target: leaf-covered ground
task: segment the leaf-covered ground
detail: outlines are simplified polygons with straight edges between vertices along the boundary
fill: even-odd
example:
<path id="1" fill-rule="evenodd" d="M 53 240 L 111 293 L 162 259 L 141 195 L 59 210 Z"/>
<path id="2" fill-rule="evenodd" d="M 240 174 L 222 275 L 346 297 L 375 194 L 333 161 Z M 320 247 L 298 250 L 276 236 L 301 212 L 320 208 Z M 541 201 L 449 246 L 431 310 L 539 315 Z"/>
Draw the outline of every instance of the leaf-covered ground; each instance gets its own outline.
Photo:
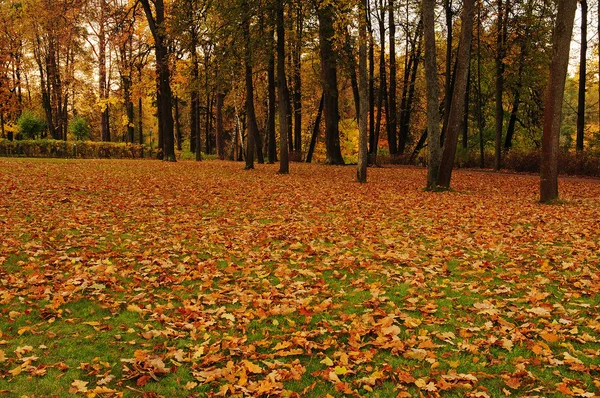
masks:
<path id="1" fill-rule="evenodd" d="M 561 204 L 538 204 L 538 177 L 456 171 L 451 192 L 424 193 L 425 171 L 407 168 L 370 169 L 368 185 L 354 183 L 355 168 L 292 164 L 291 176 L 276 175 L 277 166 L 259 165 L 255 171 L 244 171 L 241 164 L 217 162 L 186 162 L 0 159 L 0 391 L 10 396 L 210 396 L 371 396 L 375 397 L 444 396 L 498 397 L 503 396 L 599 396 L 600 386 L 600 182 L 593 180 L 561 180 Z"/>

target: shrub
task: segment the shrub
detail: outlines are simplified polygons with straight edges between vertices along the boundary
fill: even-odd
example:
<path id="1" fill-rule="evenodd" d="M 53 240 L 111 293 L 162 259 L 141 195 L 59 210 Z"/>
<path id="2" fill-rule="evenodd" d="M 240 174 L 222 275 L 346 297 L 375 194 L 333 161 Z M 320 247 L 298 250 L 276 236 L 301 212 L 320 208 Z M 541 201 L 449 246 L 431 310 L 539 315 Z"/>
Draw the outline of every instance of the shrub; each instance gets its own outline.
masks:
<path id="1" fill-rule="evenodd" d="M 46 128 L 46 124 L 44 120 L 37 115 L 32 111 L 24 111 L 18 119 L 17 123 L 19 131 L 25 138 L 34 139 L 41 135 Z"/>
<path id="2" fill-rule="evenodd" d="M 90 136 L 90 130 L 89 121 L 85 118 L 81 116 L 74 116 L 72 120 L 70 121 L 68 129 L 73 135 L 77 141 L 88 139 Z"/>
<path id="3" fill-rule="evenodd" d="M 125 143 L 97 142 L 86 141 L 70 142 L 58 140 L 28 140 L 16 141 L 0 140 L 0 156 L 48 157 L 57 157 L 62 158 L 66 157 L 91 158 L 112 158 L 116 159 L 135 158 L 156 158 L 158 150 L 141 145 Z"/>

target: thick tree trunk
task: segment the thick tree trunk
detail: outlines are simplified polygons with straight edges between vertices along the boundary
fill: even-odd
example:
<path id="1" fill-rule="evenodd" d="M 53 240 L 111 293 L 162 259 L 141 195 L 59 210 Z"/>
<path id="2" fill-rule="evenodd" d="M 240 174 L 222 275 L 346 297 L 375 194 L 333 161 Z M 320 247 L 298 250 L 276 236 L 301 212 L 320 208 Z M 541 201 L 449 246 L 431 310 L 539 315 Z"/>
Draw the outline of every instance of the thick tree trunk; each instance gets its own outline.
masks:
<path id="1" fill-rule="evenodd" d="M 586 100 L 585 96 L 586 92 L 587 58 L 587 26 L 588 6 L 586 0 L 580 0 L 581 8 L 581 29 L 580 52 L 579 84 L 578 97 L 577 120 L 576 149 L 578 151 L 583 151 L 584 147 L 585 110 L 586 104 Z"/>
<path id="2" fill-rule="evenodd" d="M 424 59 L 427 90 L 427 129 L 429 137 L 428 152 L 429 152 L 427 182 L 427 189 L 434 189 L 438 175 L 441 159 L 440 136 L 439 88 L 438 83 L 438 75 L 436 57 L 435 26 L 435 0 L 423 0 L 422 3 L 425 55 Z"/>
<path id="3" fill-rule="evenodd" d="M 329 2 L 321 2 L 318 7 L 317 14 L 319 22 L 319 37 L 321 68 L 321 76 L 324 92 L 325 139 L 327 157 L 325 163 L 333 165 L 343 165 L 344 161 L 341 153 L 339 131 L 339 110 L 338 97 L 337 74 L 337 56 L 333 46 L 333 39 L 335 34 L 334 25 L 334 14 L 333 5 Z"/>
<path id="4" fill-rule="evenodd" d="M 279 110 L 280 140 L 279 146 L 280 152 L 280 163 L 279 174 L 289 174 L 289 156 L 288 130 L 287 105 L 289 102 L 289 93 L 287 85 L 287 81 L 285 71 L 285 37 L 284 14 L 284 0 L 278 0 L 277 5 L 277 14 L 276 18 L 277 22 L 277 80 L 278 88 Z"/>
<path id="5" fill-rule="evenodd" d="M 540 174 L 540 202 L 549 202 L 558 198 L 558 159 L 561 117 L 565 83 L 568 66 L 570 45 L 575 13 L 578 0 L 559 0 L 556 21 L 553 35 L 552 58 L 550 69 L 550 75 L 545 97 L 542 148 L 542 154 Z"/>
<path id="6" fill-rule="evenodd" d="M 441 187 L 449 188 L 459 134 L 461 128 L 464 109 L 465 90 L 466 90 L 470 57 L 472 33 L 473 28 L 474 6 L 475 0 L 465 0 L 463 4 L 463 9 L 461 21 L 462 23 L 457 65 L 456 78 L 449 118 L 448 125 L 447 135 L 439 171 L 437 185 Z"/>
<path id="7" fill-rule="evenodd" d="M 157 98 L 159 122 L 159 142 L 162 142 L 162 154 L 164 160 L 176 162 L 174 142 L 174 123 L 171 103 L 172 101 L 172 93 L 170 83 L 169 56 L 166 40 L 164 4 L 164 0 L 156 0 L 153 2 L 155 10 L 155 16 L 152 12 L 149 0 L 140 0 L 143 6 L 154 41 L 156 59 L 157 79 L 157 87 L 158 93 Z"/>
<path id="8" fill-rule="evenodd" d="M 357 181 L 363 183 L 367 181 L 368 145 L 367 117 L 368 109 L 368 86 L 367 61 L 367 34 L 366 19 L 367 5 L 366 0 L 362 0 L 360 7 L 359 18 L 359 96 L 360 109 L 358 123 L 359 125 L 359 138 L 358 142 L 359 146 L 358 154 L 357 177 Z"/>

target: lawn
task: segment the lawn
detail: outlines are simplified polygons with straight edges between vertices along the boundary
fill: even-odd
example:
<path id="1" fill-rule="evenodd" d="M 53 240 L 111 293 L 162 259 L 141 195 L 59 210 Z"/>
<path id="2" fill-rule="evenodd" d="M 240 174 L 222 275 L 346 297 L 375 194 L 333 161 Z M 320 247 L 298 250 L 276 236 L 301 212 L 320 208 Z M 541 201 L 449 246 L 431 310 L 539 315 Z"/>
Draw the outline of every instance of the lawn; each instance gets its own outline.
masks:
<path id="1" fill-rule="evenodd" d="M 369 184 L 354 183 L 355 168 L 292 164 L 290 175 L 276 175 L 276 165 L 257 165 L 256 170 L 244 171 L 242 164 L 216 161 L 167 163 L 151 161 L 63 160 L 0 159 L 0 393 L 11 397 L 84 396 L 92 397 L 281 396 L 323 397 L 332 396 L 407 397 L 600 396 L 600 181 L 566 178 L 560 184 L 562 202 L 548 206 L 538 203 L 538 177 L 462 171 L 455 172 L 452 192 L 424 192 L 425 170 L 409 168 L 369 168 Z"/>

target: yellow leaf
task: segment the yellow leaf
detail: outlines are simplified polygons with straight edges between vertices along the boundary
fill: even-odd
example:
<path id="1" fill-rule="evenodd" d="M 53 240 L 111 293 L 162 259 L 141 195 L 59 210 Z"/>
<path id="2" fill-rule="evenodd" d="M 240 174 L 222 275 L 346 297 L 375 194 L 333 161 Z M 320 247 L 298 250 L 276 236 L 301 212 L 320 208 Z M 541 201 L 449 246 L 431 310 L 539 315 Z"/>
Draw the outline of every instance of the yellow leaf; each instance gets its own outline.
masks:
<path id="1" fill-rule="evenodd" d="M 539 334 L 544 340 L 550 343 L 552 343 L 556 342 L 560 340 L 560 338 L 558 335 L 551 333 L 547 332 L 543 332 Z"/>
<path id="2" fill-rule="evenodd" d="M 334 370 L 337 375 L 344 375 L 349 372 L 348 371 L 346 367 L 344 367 L 336 366 Z"/>
<path id="3" fill-rule="evenodd" d="M 321 360 L 320 363 L 325 365 L 329 367 L 333 366 L 334 363 L 333 362 L 329 357 L 325 357 L 325 359 Z"/>
<path id="4" fill-rule="evenodd" d="M 259 366 L 247 360 L 244 360 L 242 361 L 248 371 L 252 373 L 258 374 L 263 373 L 263 369 Z"/>

